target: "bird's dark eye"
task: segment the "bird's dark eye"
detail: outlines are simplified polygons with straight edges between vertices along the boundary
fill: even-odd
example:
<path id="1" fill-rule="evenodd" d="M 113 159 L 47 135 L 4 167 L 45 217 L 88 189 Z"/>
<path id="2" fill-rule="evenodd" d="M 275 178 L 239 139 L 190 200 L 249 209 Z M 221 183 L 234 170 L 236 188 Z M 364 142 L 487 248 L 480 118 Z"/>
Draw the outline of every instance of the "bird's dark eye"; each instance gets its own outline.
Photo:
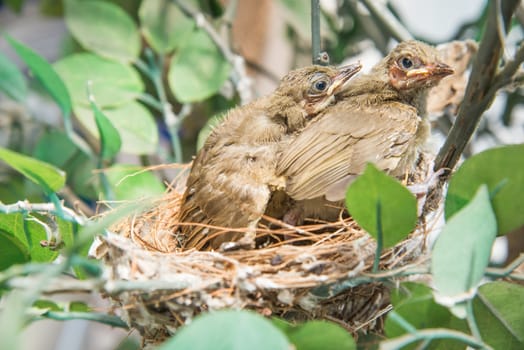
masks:
<path id="1" fill-rule="evenodd" d="M 412 67 L 413 66 L 413 62 L 410 58 L 406 57 L 404 57 L 400 59 L 400 63 L 403 68 L 408 69 Z"/>
<path id="2" fill-rule="evenodd" d="M 327 88 L 328 84 L 325 80 L 321 80 L 314 83 L 314 86 L 317 91 L 323 91 Z"/>

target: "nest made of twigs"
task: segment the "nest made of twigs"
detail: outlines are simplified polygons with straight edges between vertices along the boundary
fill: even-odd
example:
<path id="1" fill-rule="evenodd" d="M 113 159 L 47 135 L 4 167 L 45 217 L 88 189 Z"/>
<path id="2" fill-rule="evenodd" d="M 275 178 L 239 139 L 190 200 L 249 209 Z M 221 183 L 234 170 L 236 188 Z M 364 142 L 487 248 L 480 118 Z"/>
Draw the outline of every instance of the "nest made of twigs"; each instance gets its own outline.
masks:
<path id="1" fill-rule="evenodd" d="M 106 267 L 107 291 L 119 314 L 130 326 L 139 330 L 146 344 L 156 344 L 169 336 L 179 327 L 203 311 L 231 308 L 247 308 L 256 310 L 265 315 L 277 315 L 291 320 L 328 319 L 337 322 L 353 333 L 360 331 L 381 331 L 382 317 L 389 309 L 389 287 L 369 275 L 374 259 L 376 242 L 350 218 L 341 218 L 335 222 L 310 224 L 295 229 L 288 227 L 273 229 L 261 228 L 262 234 L 271 234 L 272 229 L 276 235 L 302 238 L 273 244 L 254 250 L 240 250 L 226 252 L 179 250 L 173 237 L 174 231 L 177 226 L 176 215 L 180 205 L 183 180 L 179 180 L 178 189 L 172 188 L 147 212 L 127 218 L 110 229 L 113 233 L 100 238 L 101 242 L 95 250 L 97 257 L 103 258 Z M 392 270 L 424 259 L 426 230 L 427 223 L 418 225 L 412 234 L 394 247 L 384 251 L 380 260 L 381 270 Z"/>

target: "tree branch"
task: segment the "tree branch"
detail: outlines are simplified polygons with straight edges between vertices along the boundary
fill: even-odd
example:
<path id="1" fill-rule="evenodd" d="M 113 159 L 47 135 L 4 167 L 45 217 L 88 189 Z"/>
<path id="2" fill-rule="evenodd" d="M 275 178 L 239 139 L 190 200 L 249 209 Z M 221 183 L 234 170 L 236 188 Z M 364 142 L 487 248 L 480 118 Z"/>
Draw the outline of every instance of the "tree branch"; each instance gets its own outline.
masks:
<path id="1" fill-rule="evenodd" d="M 499 13 L 501 12 L 505 28 L 508 28 L 511 18 L 519 2 L 518 0 L 509 0 L 505 1 L 495 0 L 489 3 L 487 23 L 472 70 L 463 101 L 457 118 L 435 160 L 435 170 L 444 169 L 453 169 L 457 163 L 464 149 L 468 143 L 477 127 L 482 115 L 492 102 L 499 87 L 491 89 L 496 78 L 496 73 L 503 48 L 503 44 L 499 34 Z M 513 70 L 513 63 L 506 65 L 499 76 L 504 77 Z M 521 56 L 521 49 L 515 57 L 515 63 Z"/>

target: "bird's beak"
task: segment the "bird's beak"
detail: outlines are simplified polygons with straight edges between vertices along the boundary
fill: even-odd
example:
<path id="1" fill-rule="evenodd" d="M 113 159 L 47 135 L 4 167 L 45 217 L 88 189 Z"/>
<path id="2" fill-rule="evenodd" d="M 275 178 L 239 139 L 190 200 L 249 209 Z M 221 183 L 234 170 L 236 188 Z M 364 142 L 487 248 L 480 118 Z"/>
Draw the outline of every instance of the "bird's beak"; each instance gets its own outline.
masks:
<path id="1" fill-rule="evenodd" d="M 361 70 L 362 66 L 360 62 L 348 65 L 339 68 L 339 73 L 335 77 L 332 83 L 329 87 L 327 91 L 327 95 L 332 95 L 344 90 L 349 85 L 348 83 L 353 76 Z"/>
<path id="2" fill-rule="evenodd" d="M 414 69 L 407 71 L 406 76 L 409 78 L 415 77 L 419 78 L 436 77 L 442 78 L 446 76 L 454 73 L 454 71 L 449 65 L 439 62 L 433 64 L 429 64 L 424 66 L 420 68 Z"/>

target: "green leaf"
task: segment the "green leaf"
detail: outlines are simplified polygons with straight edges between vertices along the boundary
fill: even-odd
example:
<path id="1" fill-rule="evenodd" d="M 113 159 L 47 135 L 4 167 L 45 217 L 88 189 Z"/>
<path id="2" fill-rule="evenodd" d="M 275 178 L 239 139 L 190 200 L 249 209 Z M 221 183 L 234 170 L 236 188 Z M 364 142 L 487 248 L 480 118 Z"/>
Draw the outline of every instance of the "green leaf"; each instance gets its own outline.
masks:
<path id="1" fill-rule="evenodd" d="M 144 85 L 137 72 L 131 66 L 117 62 L 108 60 L 101 57 L 88 53 L 81 53 L 68 56 L 54 64 L 55 69 L 65 82 L 70 92 L 76 106 L 80 105 L 86 107 L 90 105 L 86 95 L 87 82 L 91 80 L 91 91 L 95 98 L 100 108 L 119 106 L 129 102 L 139 96 L 144 91 Z"/>
<path id="2" fill-rule="evenodd" d="M 40 0 L 39 5 L 39 10 L 42 15 L 50 17 L 63 17 L 64 7 L 63 5 L 63 1 L 49 0 Z"/>
<path id="3" fill-rule="evenodd" d="M 356 349 L 356 344 L 350 333 L 340 326 L 331 322 L 314 320 L 298 325 L 292 325 L 282 320 L 274 319 L 273 322 L 279 329 L 285 333 L 289 340 L 297 350 L 318 350 L 329 349 L 352 350 Z"/>
<path id="4" fill-rule="evenodd" d="M 19 13 L 20 13 L 24 1 L 22 0 L 6 0 L 5 2 L 14 12 Z"/>
<path id="5" fill-rule="evenodd" d="M 432 289 L 426 285 L 410 282 L 406 282 L 401 284 L 398 288 L 393 290 L 391 294 L 391 302 L 395 311 L 399 315 L 417 329 L 434 328 L 452 328 L 468 332 L 466 321 L 458 319 L 446 308 L 438 304 L 434 301 Z M 388 316 L 385 323 L 385 331 L 388 338 L 398 337 L 408 332 Z M 450 340 L 441 340 L 437 341 L 433 341 L 430 348 L 453 349 L 463 349 L 463 344 L 459 342 Z M 410 348 L 417 348 L 415 344 Z"/>
<path id="6" fill-rule="evenodd" d="M 162 54 L 170 52 L 179 47 L 187 37 L 193 30 L 195 25 L 193 20 L 185 16 L 180 10 L 176 4 L 169 0 L 149 0 L 142 2 L 139 12 L 139 16 L 143 34 L 147 41 L 154 50 Z"/>
<path id="7" fill-rule="evenodd" d="M 101 152 L 101 158 L 105 160 L 109 160 L 113 158 L 119 151 L 121 147 L 122 143 L 118 130 L 114 127 L 110 120 L 106 117 L 98 107 L 94 101 L 91 101 L 91 107 L 94 114 L 97 127 L 100 136 Z"/>
<path id="8" fill-rule="evenodd" d="M 29 218 L 25 218 L 21 213 L 13 213 L 11 214 L 0 214 L 0 228 L 12 235 L 15 238 L 24 245 L 25 249 L 29 251 L 31 261 L 36 262 L 50 262 L 56 259 L 58 252 L 49 249 L 40 245 L 40 241 L 47 239 L 47 234 L 43 227 L 37 222 Z M 38 218 L 43 221 L 43 216 Z"/>
<path id="9" fill-rule="evenodd" d="M 49 300 L 39 299 L 34 302 L 32 306 L 35 308 L 42 309 L 46 311 L 61 311 L 63 310 L 59 305 L 54 302 Z"/>
<path id="10" fill-rule="evenodd" d="M 29 252 L 22 242 L 15 237 L 8 233 L 3 230 L 0 230 L 0 271 L 4 270 L 15 264 L 21 264 L 30 261 L 30 257 Z"/>
<path id="11" fill-rule="evenodd" d="M 68 0 L 65 3 L 65 20 L 68 27 L 75 38 L 85 48 L 105 57 L 125 62 L 130 62 L 135 61 L 139 54 L 140 50 L 140 37 L 136 25 L 130 16 L 126 12 L 116 5 L 103 1 L 90 1 Z"/>
<path id="12" fill-rule="evenodd" d="M 373 164 L 368 164 L 363 174 L 356 179 L 349 187 L 346 196 L 346 204 L 351 215 L 359 225 L 372 235 L 376 240 L 378 235 L 378 221 L 381 220 L 383 238 L 385 247 L 391 247 L 404 238 L 414 229 L 417 220 L 416 203 L 416 199 L 409 191 L 397 181 L 379 170 Z M 380 207 L 380 217 L 378 217 L 378 207 Z"/>
<path id="13" fill-rule="evenodd" d="M 12 38 L 7 36 L 8 41 L 20 57 L 27 65 L 37 79 L 59 106 L 65 119 L 69 119 L 72 108 L 71 103 L 71 98 L 67 89 L 60 77 L 51 65 L 41 56 L 21 43 Z"/>
<path id="14" fill-rule="evenodd" d="M 78 149 L 74 143 L 68 138 L 66 134 L 58 130 L 51 130 L 45 132 L 36 144 L 33 152 L 33 156 L 41 161 L 49 163 L 60 168 L 65 167 L 75 155 L 78 151 Z M 67 174 L 67 169 L 64 169 Z"/>
<path id="15" fill-rule="evenodd" d="M 229 64 L 225 59 L 214 43 L 204 31 L 199 29 L 192 32 L 171 61 L 168 76 L 168 83 L 176 98 L 183 103 L 194 102 L 203 100 L 217 93 L 229 75 L 231 68 Z"/>
<path id="16" fill-rule="evenodd" d="M 133 101 L 119 107 L 113 108 L 102 108 L 103 112 L 119 132 L 122 142 L 122 151 L 131 154 L 152 154 L 156 152 L 158 144 L 158 129 L 154 119 L 150 112 L 139 103 Z M 80 107 L 75 109 L 75 114 L 81 122 L 95 137 L 100 137 L 93 119 L 91 111 Z"/>
<path id="17" fill-rule="evenodd" d="M 24 101 L 27 95 L 27 84 L 24 77 L 15 64 L 12 63 L 7 57 L 0 53 L 0 90 L 6 94 L 13 99 L 19 101 Z"/>
<path id="18" fill-rule="evenodd" d="M 72 245 L 74 241 L 75 229 L 74 224 L 68 221 L 58 218 L 57 223 L 61 239 L 62 239 L 66 247 L 70 246 Z"/>
<path id="19" fill-rule="evenodd" d="M 75 301 L 71 301 L 68 306 L 68 310 L 72 312 L 89 312 L 92 310 L 91 309 L 85 302 Z"/>
<path id="20" fill-rule="evenodd" d="M 32 181 L 41 186 L 47 193 L 56 192 L 64 186 L 65 182 L 65 173 L 61 170 L 49 164 L 9 150 L 8 149 L 0 148 L 0 159 Z"/>
<path id="21" fill-rule="evenodd" d="M 522 305 L 524 305 L 524 286 L 504 282 L 494 282 L 483 285 L 479 289 L 478 294 L 473 303 L 474 313 L 477 324 L 483 340 L 495 349 L 524 349 L 524 318 L 522 312 Z"/>
<path id="22" fill-rule="evenodd" d="M 264 350 L 268 349 L 277 350 L 290 350 L 290 345 L 282 332 L 273 326 L 270 321 L 255 313 L 246 311 L 239 311 L 225 310 L 202 315 L 194 319 L 192 323 L 178 330 L 175 336 L 160 346 L 157 350 L 170 350 L 181 349 L 204 350 L 212 349 L 217 350 L 243 350 L 247 348 L 251 350 Z"/>
<path id="23" fill-rule="evenodd" d="M 446 305 L 453 305 L 473 296 L 468 294 L 473 292 L 484 275 L 485 269 L 488 265 L 492 246 L 496 237 L 497 223 L 490 202 L 487 186 L 482 185 L 472 200 L 449 220 L 438 237 L 433 248 L 432 257 L 432 271 L 434 283 L 440 302 Z"/>
<path id="24" fill-rule="evenodd" d="M 492 197 L 492 204 L 497 220 L 499 236 L 505 234 L 524 225 L 524 185 L 524 162 L 518 160 L 524 159 L 524 144 L 500 147 L 488 150 L 478 154 L 466 160 L 451 178 L 445 202 L 446 219 L 452 216 L 468 203 L 472 199 L 480 185 L 486 184 Z"/>
<path id="25" fill-rule="evenodd" d="M 89 198 L 97 196 L 93 191 L 93 170 L 96 169 L 95 159 L 90 157 L 79 149 L 63 132 L 56 130 L 49 130 L 42 135 L 35 147 L 33 156 L 38 159 L 58 167 L 64 170 L 68 176 L 67 183 L 74 191 L 78 195 Z M 85 109 L 86 118 L 89 117 L 96 133 L 96 126 L 94 120 L 92 111 Z"/>
<path id="26" fill-rule="evenodd" d="M 12 203 L 16 202 L 22 198 L 28 198 L 26 186 L 28 182 L 23 176 L 16 174 L 18 176 L 9 176 L 4 179 L 0 180 L 0 201 L 7 203 Z M 38 187 L 36 186 L 39 193 L 41 196 L 41 192 Z"/>
<path id="27" fill-rule="evenodd" d="M 159 196 L 165 192 L 165 187 L 159 179 L 150 171 L 146 171 L 142 168 L 137 166 L 118 164 L 106 170 L 107 177 L 114 190 L 115 195 L 117 200 L 123 200 L 142 199 L 145 197 Z"/>

